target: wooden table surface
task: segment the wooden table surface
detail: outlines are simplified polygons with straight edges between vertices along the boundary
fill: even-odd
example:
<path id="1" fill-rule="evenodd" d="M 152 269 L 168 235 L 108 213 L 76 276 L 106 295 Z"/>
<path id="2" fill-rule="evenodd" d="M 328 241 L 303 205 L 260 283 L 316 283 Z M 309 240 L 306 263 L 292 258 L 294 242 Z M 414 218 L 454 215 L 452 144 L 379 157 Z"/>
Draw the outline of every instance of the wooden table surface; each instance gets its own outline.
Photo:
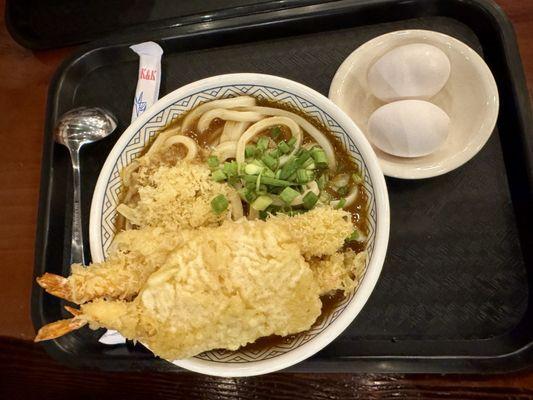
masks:
<path id="1" fill-rule="evenodd" d="M 73 48 L 33 53 L 15 43 L 2 23 L 0 31 L 0 107 L 3 111 L 0 120 L 0 231 L 0 399 L 50 398 L 59 399 L 76 396 L 90 398 L 114 396 L 131 398 L 233 398 L 294 398 L 298 395 L 307 398 L 388 398 L 405 397 L 428 398 L 533 398 L 533 372 L 498 376 L 382 375 L 332 374 L 324 375 L 302 374 L 274 374 L 262 377 L 242 379 L 221 379 L 189 374 L 137 373 L 119 373 L 107 374 L 74 370 L 60 365 L 48 357 L 38 345 L 33 344 L 34 329 L 30 320 L 30 289 L 32 282 L 33 258 L 45 106 L 47 90 L 52 74 L 63 59 L 73 52 Z M 514 24 L 527 77 L 530 94 L 533 87 L 533 0 L 497 0 Z M 0 9 L 4 10 L 4 0 L 0 0 Z"/>

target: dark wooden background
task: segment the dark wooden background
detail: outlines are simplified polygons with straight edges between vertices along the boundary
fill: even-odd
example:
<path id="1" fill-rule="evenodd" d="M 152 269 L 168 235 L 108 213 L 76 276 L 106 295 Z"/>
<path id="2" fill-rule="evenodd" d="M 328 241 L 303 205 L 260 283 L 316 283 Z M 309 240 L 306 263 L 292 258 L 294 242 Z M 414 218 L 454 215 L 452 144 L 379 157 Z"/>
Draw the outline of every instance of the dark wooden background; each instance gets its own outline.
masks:
<path id="1" fill-rule="evenodd" d="M 41 52 L 32 52 L 21 47 L 12 40 L 3 23 L 0 27 L 0 161 L 0 399 L 86 399 L 112 397 L 134 399 L 207 398 L 241 398 L 245 399 L 268 398 L 290 399 L 299 397 L 317 399 L 352 398 L 498 399 L 503 398 L 533 398 L 533 371 L 507 375 L 485 376 L 316 374 L 273 374 L 257 378 L 227 379 L 215 378 L 186 373 L 179 374 L 147 373 L 105 373 L 70 369 L 52 361 L 32 339 L 35 333 L 30 320 L 30 290 L 32 278 L 34 241 L 46 93 L 52 74 L 63 59 L 73 52 L 72 48 Z M 497 0 L 514 23 L 525 69 L 530 93 L 533 87 L 533 0 Z M 4 0 L 0 0 L 1 17 L 3 22 Z"/>

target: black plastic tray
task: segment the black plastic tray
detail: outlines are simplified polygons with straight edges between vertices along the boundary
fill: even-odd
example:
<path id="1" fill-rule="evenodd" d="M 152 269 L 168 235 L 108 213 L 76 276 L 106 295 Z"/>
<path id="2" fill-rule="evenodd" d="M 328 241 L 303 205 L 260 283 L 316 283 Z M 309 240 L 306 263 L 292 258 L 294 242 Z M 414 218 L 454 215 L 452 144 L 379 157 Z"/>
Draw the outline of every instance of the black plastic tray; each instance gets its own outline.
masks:
<path id="1" fill-rule="evenodd" d="M 392 30 L 416 28 L 435 30 L 454 36 L 482 53 L 494 74 L 499 89 L 501 106 L 497 129 L 481 152 L 463 167 L 434 179 L 412 181 L 388 179 L 392 220 L 389 250 L 380 280 L 363 311 L 342 335 L 317 355 L 293 367 L 290 371 L 455 372 L 496 372 L 518 370 L 531 365 L 533 358 L 533 305 L 529 293 L 533 277 L 533 215 L 532 120 L 524 77 L 512 27 L 501 10 L 490 1 L 474 0 L 364 1 L 344 0 L 176 27 L 161 27 L 158 31 L 128 33 L 90 46 L 78 52 L 59 69 L 50 88 L 45 135 L 36 253 L 35 275 L 47 272 L 66 274 L 70 236 L 71 194 L 68 152 L 52 142 L 52 127 L 60 114 L 76 106 L 104 106 L 119 116 L 119 130 L 106 140 L 87 147 L 82 151 L 83 213 L 87 223 L 91 195 L 100 169 L 111 147 L 129 123 L 139 61 L 127 45 L 148 39 L 157 41 L 165 49 L 161 95 L 202 77 L 231 72 L 261 72 L 283 76 L 303 83 L 325 94 L 336 70 L 348 54 L 367 40 Z M 157 359 L 137 346 L 103 346 L 96 341 L 99 333 L 84 329 L 43 345 L 50 354 L 68 364 L 112 370 L 150 369 L 177 370 L 173 365 Z M 36 327 L 63 317 L 62 302 L 33 287 L 32 316 Z"/>

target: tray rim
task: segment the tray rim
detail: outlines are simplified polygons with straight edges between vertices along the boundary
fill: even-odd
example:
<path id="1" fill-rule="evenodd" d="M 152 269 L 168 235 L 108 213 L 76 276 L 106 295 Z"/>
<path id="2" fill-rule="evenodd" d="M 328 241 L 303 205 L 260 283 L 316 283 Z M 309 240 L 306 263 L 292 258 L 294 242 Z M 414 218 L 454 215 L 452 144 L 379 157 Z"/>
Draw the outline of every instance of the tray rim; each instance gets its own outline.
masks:
<path id="1" fill-rule="evenodd" d="M 507 353 L 487 356 L 409 356 L 373 356 L 369 355 L 341 357 L 333 360 L 315 360 L 311 358 L 284 371 L 291 372 L 361 372 L 424 373 L 502 373 L 518 371 L 533 366 L 533 340 L 526 345 Z M 44 270 L 44 254 L 47 241 L 46 234 L 49 222 L 47 211 L 50 200 L 50 186 L 48 182 L 50 175 L 53 142 L 46 137 L 52 130 L 52 123 L 57 117 L 57 101 L 55 93 L 60 91 L 69 70 L 90 53 L 124 46 L 147 34 L 143 32 L 135 36 L 129 33 L 119 34 L 84 46 L 63 62 L 54 75 L 49 88 L 46 110 L 45 137 L 43 148 L 38 216 L 37 220 L 34 276 Z M 491 0 L 450 0 L 456 3 L 460 3 L 479 8 L 497 23 L 500 31 L 502 49 L 505 56 L 506 66 L 513 71 L 509 76 L 511 89 L 520 107 L 516 108 L 517 120 L 522 132 L 530 132 L 521 138 L 525 147 L 523 156 L 527 161 L 528 168 L 527 173 L 529 183 L 533 183 L 533 138 L 531 134 L 533 123 L 529 98 L 527 90 L 520 90 L 526 87 L 525 77 L 513 27 L 503 10 Z M 202 32 L 223 29 L 241 29 L 266 22 L 282 22 L 293 13 L 303 15 L 306 19 L 320 17 L 324 11 L 339 13 L 352 7 L 364 6 L 370 3 L 374 6 L 388 4 L 393 0 L 339 0 L 309 7 L 309 5 L 280 10 L 270 10 L 263 13 L 178 27 L 162 28 L 158 34 L 158 40 L 162 41 L 196 35 Z M 86 365 L 70 356 L 56 340 L 42 343 L 47 352 L 53 357 L 64 363 L 81 366 Z M 31 314 L 34 327 L 42 325 L 42 290 L 34 283 L 32 288 L 31 305 Z M 113 366 L 99 365 L 102 370 L 131 370 L 131 363 L 126 356 L 125 360 L 115 359 Z M 167 369 L 153 362 L 153 366 L 135 365 L 136 370 L 155 369 Z M 382 343 L 387 347 L 391 344 L 389 340 L 370 340 L 376 343 Z M 235 20 L 242 23 L 236 26 L 231 23 Z M 491 338 L 478 341 L 490 342 Z"/>
<path id="2" fill-rule="evenodd" d="M 254 3 L 238 6 L 231 8 L 224 7 L 211 11 L 200 12 L 179 16 L 164 18 L 157 20 L 130 25 L 119 31 L 110 34 L 113 35 L 119 33 L 126 33 L 131 31 L 140 29 L 151 30 L 157 29 L 162 26 L 171 26 L 178 27 L 208 22 L 214 20 L 218 20 L 266 12 L 275 11 L 281 9 L 297 7 L 320 3 L 320 0 L 265 0 L 258 3 Z M 18 30 L 16 24 L 13 20 L 11 12 L 13 0 L 6 0 L 5 4 L 4 19 L 7 29 L 11 37 L 21 46 L 33 50 L 45 50 L 86 44 L 95 41 L 105 40 L 107 33 L 101 33 L 85 36 L 78 40 L 66 40 L 58 45 L 51 44 L 46 38 L 45 40 L 39 39 L 33 40 Z M 322 2 L 329 2 L 337 0 L 322 0 Z"/>

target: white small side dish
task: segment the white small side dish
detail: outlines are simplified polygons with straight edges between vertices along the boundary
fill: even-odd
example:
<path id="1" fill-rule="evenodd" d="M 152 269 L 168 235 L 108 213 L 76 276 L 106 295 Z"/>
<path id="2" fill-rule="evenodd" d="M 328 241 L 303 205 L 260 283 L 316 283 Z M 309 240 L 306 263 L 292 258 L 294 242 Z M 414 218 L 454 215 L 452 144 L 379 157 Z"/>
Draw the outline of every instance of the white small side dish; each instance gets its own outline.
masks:
<path id="1" fill-rule="evenodd" d="M 404 158 L 391 155 L 375 148 L 382 169 L 385 175 L 398 178 L 413 179 L 427 178 L 443 174 L 461 166 L 477 154 L 488 140 L 496 124 L 499 106 L 499 98 L 496 83 L 492 74 L 485 62 L 476 52 L 465 44 L 445 34 L 424 30 L 405 30 L 388 33 L 371 40 L 356 49 L 340 66 L 330 86 L 329 98 L 351 117 L 354 122 L 366 133 L 370 115 L 385 103 L 374 96 L 368 88 L 367 75 L 370 67 L 387 52 L 399 46 L 415 43 L 424 43 L 432 45 L 442 50 L 450 60 L 451 70 L 450 77 L 444 88 L 430 101 L 446 112 L 450 118 L 449 134 L 445 142 L 434 152 L 425 156 L 413 158 Z"/>
<path id="2" fill-rule="evenodd" d="M 387 249 L 389 230 L 389 206 L 386 184 L 377 159 L 368 141 L 353 121 L 328 99 L 312 89 L 301 84 L 276 76 L 243 73 L 216 76 L 188 84 L 163 97 L 129 126 L 112 149 L 100 173 L 91 204 L 90 227 L 90 244 L 93 263 L 104 260 L 116 230 L 115 222 L 122 184 L 119 171 L 131 163 L 158 132 L 172 121 L 196 106 L 210 100 L 244 95 L 273 100 L 293 107 L 315 117 L 333 133 L 362 172 L 365 190 L 368 196 L 368 238 L 366 249 L 369 254 L 364 275 L 357 289 L 335 306 L 334 310 L 309 330 L 288 338 L 284 343 L 268 345 L 260 351 L 241 349 L 236 351 L 216 350 L 205 352 L 186 360 L 174 360 L 174 364 L 192 371 L 212 375 L 230 377 L 259 375 L 289 367 L 315 354 L 341 334 L 356 317 L 368 299 L 379 277 Z"/>

